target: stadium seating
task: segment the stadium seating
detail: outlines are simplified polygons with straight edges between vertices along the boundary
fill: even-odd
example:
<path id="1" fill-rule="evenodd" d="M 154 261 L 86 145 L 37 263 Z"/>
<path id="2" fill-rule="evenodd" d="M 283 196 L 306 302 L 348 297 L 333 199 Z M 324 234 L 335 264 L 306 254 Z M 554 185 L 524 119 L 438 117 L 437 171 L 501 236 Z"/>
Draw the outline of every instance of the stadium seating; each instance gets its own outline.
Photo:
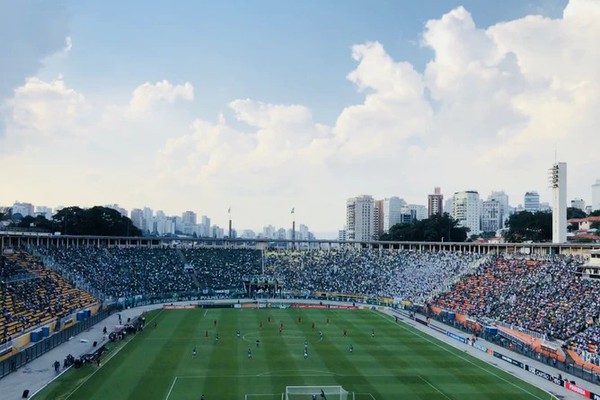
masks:
<path id="1" fill-rule="evenodd" d="M 79 309 L 85 308 L 97 302 L 95 298 L 85 291 L 75 288 L 66 280 L 51 270 L 46 268 L 35 258 L 29 254 L 22 252 L 15 252 L 1 256 L 1 263 L 2 285 L 0 285 L 0 344 L 37 326 L 67 315 Z"/>

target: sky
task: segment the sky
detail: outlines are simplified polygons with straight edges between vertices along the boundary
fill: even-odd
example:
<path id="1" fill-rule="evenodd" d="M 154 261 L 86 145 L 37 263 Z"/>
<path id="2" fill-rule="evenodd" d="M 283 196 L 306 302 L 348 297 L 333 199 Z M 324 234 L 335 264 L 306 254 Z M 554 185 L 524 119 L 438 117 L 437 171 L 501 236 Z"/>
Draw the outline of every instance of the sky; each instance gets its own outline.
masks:
<path id="1" fill-rule="evenodd" d="M 525 191 L 538 190 L 544 202 L 551 200 L 547 177 L 554 160 L 568 162 L 568 199 L 581 198 L 591 203 L 591 186 L 600 175 L 597 150 L 600 146 L 600 0 L 426 0 L 307 0 L 101 1 L 0 1 L 0 206 L 22 201 L 51 207 L 117 204 L 129 210 L 146 206 L 177 216 L 187 209 L 211 217 L 213 223 L 226 227 L 230 206 L 235 228 L 260 230 L 264 225 L 290 226 L 294 207 L 296 220 L 316 232 L 334 232 L 345 224 L 345 199 L 366 193 L 378 198 L 398 196 L 413 204 L 424 204 L 436 185 L 448 199 L 456 191 L 477 190 L 484 199 L 494 190 L 505 190 L 513 206 L 522 204 Z"/>

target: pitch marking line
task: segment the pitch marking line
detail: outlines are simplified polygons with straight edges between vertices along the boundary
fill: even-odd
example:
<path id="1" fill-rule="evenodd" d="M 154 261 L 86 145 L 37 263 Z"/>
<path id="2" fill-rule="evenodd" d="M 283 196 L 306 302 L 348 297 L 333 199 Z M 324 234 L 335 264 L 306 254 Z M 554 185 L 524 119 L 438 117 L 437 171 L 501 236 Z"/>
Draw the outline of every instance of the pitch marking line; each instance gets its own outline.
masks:
<path id="1" fill-rule="evenodd" d="M 113 353 L 108 356 L 103 364 L 84 379 L 80 384 L 76 386 L 74 390 L 65 397 L 64 400 L 68 399 L 84 384 L 101 368 L 105 366 L 108 362 L 135 338 L 139 336 L 136 335 Z M 164 309 L 160 309 L 160 310 L 152 319 L 148 321 L 148 324 L 155 319 L 162 313 Z"/>
<path id="2" fill-rule="evenodd" d="M 417 375 L 421 380 L 431 387 L 436 391 L 446 398 L 447 399 L 452 400 L 454 399 L 452 399 L 440 390 L 434 385 L 428 381 L 428 380 L 423 377 L 419 375 Z"/>
<path id="3" fill-rule="evenodd" d="M 371 394 L 373 393 L 368 392 L 365 392 L 361 393 L 355 393 L 355 395 L 361 396 L 366 395 L 371 396 L 369 397 L 373 400 L 378 400 Z"/>
<path id="4" fill-rule="evenodd" d="M 166 400 L 168 400 L 175 385 L 178 378 L 179 377 L 175 376 L 169 390 L 165 399 Z"/>
<path id="5" fill-rule="evenodd" d="M 398 326 L 416 336 L 420 337 L 424 340 L 447 352 L 480 369 L 522 391 L 539 400 L 545 400 L 541 398 L 522 387 L 510 381 L 481 366 L 476 364 L 472 361 L 460 355 L 453 352 L 449 349 L 435 342 L 429 338 L 411 330 L 405 327 L 401 324 L 396 324 L 395 322 L 379 312 L 373 311 L 377 315 L 389 322 L 394 324 L 394 325 Z"/>

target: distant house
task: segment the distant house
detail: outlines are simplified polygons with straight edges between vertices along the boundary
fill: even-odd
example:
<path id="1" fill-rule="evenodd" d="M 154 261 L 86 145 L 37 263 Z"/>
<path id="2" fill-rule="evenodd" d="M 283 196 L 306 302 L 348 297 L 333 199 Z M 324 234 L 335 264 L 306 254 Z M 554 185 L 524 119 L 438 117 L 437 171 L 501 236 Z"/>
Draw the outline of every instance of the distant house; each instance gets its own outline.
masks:
<path id="1" fill-rule="evenodd" d="M 584 232 L 588 232 L 591 228 L 592 230 L 591 225 L 596 222 L 600 222 L 600 216 L 594 216 L 590 217 L 582 218 L 577 218 L 569 219 L 567 222 L 570 224 L 578 224 L 578 228 L 577 231 Z"/>

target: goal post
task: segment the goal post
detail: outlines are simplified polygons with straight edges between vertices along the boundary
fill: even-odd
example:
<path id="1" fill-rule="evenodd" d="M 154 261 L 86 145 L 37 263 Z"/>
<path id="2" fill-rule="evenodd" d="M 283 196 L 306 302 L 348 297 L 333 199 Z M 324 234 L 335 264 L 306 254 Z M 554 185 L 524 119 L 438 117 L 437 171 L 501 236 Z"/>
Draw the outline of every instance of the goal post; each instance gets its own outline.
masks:
<path id="1" fill-rule="evenodd" d="M 284 400 L 311 400 L 314 394 L 318 400 L 353 400 L 354 396 L 340 386 L 286 386 L 285 395 Z"/>

